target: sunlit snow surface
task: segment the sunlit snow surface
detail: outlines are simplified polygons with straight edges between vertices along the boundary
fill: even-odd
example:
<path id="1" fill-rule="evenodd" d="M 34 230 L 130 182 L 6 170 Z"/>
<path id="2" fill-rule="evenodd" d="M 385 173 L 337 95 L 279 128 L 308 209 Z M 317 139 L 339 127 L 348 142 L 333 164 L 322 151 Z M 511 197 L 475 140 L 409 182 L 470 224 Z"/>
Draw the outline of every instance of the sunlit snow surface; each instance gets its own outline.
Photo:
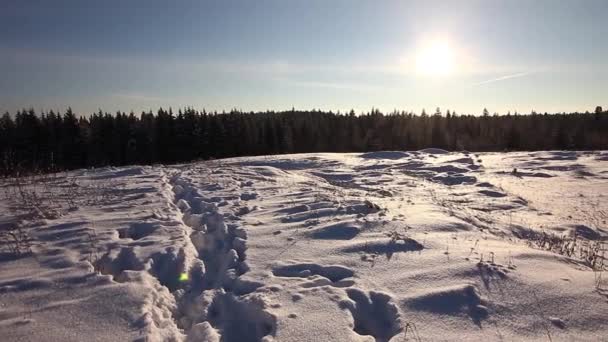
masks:
<path id="1" fill-rule="evenodd" d="M 0 226 L 4 231 L 19 226 L 31 239 L 32 252 L 16 256 L 4 242 L 0 262 L 0 341 L 123 341 L 128 340 L 169 341 L 403 341 L 506 340 L 601 341 L 608 335 L 608 275 L 592 270 L 588 252 L 596 247 L 595 269 L 600 270 L 607 237 L 608 152 L 448 153 L 437 148 L 414 152 L 373 152 L 361 154 L 308 154 L 238 158 L 171 166 L 127 167 L 75 171 L 52 180 L 55 188 L 74 187 L 73 209 L 61 210 L 60 203 L 54 216 L 26 210 L 14 192 L 15 181 L 3 180 L 2 189 L 10 196 L 2 196 Z M 566 245 L 549 245 L 549 237 Z M 34 190 L 51 197 L 53 192 Z"/>

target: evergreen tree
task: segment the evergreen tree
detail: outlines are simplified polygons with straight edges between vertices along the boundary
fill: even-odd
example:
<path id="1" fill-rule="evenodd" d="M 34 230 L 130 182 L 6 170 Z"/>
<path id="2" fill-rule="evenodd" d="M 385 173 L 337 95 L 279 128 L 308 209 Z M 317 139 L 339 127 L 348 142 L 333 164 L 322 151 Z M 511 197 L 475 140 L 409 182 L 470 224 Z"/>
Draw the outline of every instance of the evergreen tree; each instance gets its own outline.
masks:
<path id="1" fill-rule="evenodd" d="M 419 115 L 396 111 L 384 115 L 375 107 L 369 112 L 358 115 L 352 110 L 346 114 L 318 111 L 300 111 L 293 109 L 283 112 L 246 113 L 236 110 L 222 114 L 202 112 L 187 108 L 174 115 L 172 110 L 159 109 L 156 114 L 144 112 L 139 116 L 118 112 L 113 115 L 100 111 L 91 115 L 78 117 L 70 108 L 62 115 L 52 112 L 37 114 L 32 109 L 19 111 L 13 116 L 6 112 L 0 119 L 0 170 L 2 174 L 26 170 L 68 169 L 93 166 L 182 162 L 202 158 L 219 158 L 246 155 L 304 152 L 357 152 L 377 150 L 407 149 L 412 150 L 428 147 L 482 151 L 571 149 L 608 149 L 608 115 L 599 105 L 594 112 L 548 115 L 520 115 L 516 112 L 505 116 L 491 115 L 485 108 L 482 116 L 460 115 L 448 110 L 443 117 L 439 107 L 431 117 L 424 111 Z"/>

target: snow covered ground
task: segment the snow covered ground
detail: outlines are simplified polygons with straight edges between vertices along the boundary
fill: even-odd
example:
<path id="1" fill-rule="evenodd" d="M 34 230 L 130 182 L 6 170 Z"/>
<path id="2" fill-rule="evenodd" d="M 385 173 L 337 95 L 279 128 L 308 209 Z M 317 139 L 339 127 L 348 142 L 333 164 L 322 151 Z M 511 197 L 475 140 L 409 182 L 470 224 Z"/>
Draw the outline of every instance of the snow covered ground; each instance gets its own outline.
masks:
<path id="1" fill-rule="evenodd" d="M 2 182 L 0 268 L 0 340 L 7 341 L 407 341 L 501 340 L 608 341 L 608 279 L 607 270 L 608 152 L 454 153 L 431 149 L 416 152 L 375 152 L 360 154 L 310 154 L 238 158 L 171 166 L 129 167 L 78 171 L 34 181 L 9 179 Z"/>

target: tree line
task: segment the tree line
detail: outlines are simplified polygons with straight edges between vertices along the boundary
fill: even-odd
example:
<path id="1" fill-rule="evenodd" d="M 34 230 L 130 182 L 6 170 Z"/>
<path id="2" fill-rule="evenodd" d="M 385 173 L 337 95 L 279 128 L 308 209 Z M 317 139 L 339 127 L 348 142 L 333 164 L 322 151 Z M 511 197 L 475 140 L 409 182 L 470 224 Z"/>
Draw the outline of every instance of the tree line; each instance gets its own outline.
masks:
<path id="1" fill-rule="evenodd" d="M 431 147 L 453 150 L 486 151 L 544 150 L 587 150 L 608 149 L 608 112 L 597 106 L 594 112 L 561 114 L 521 114 L 491 115 L 485 108 L 482 115 L 459 115 L 448 110 L 444 113 L 438 108 L 433 114 L 397 111 L 382 113 L 376 109 L 360 114 L 313 110 L 309 111 L 293 110 L 288 111 L 246 112 L 235 110 L 225 113 L 209 112 L 186 108 L 175 113 L 170 109 L 160 109 L 156 112 L 129 113 L 119 112 L 112 114 L 100 112 L 87 116 L 77 116 L 70 108 L 64 113 L 47 112 L 37 113 L 32 109 L 19 111 L 15 114 L 5 113 L 0 119 L 0 174 L 10 174 L 17 171 L 54 170 L 113 165 L 173 163 L 204 159 L 240 156 L 314 152 L 356 152 L 386 150 L 414 150 Z"/>

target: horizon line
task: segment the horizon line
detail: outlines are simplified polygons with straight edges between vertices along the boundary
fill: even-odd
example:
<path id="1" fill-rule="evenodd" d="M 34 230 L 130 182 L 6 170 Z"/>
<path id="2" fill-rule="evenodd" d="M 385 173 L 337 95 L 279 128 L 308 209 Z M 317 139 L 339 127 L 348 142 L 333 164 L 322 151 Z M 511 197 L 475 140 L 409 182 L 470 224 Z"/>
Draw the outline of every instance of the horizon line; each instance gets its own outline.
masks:
<path id="1" fill-rule="evenodd" d="M 245 110 L 235 107 L 228 110 L 224 109 L 220 110 L 208 110 L 205 108 L 199 109 L 194 106 L 181 106 L 177 107 L 169 106 L 165 107 L 161 106 L 154 110 L 152 109 L 136 111 L 134 110 L 125 111 L 121 110 L 111 111 L 105 111 L 100 108 L 87 114 L 83 114 L 84 111 L 76 111 L 71 106 L 67 106 L 64 110 L 48 109 L 50 110 L 43 109 L 37 110 L 32 106 L 15 110 L 13 114 L 10 110 L 4 110 L 2 114 L 16 115 L 18 113 L 32 111 L 36 114 L 48 114 L 51 112 L 58 114 L 64 113 L 70 110 L 77 116 L 89 116 L 99 114 L 111 114 L 109 115 L 122 114 L 157 114 L 160 110 L 178 114 L 180 111 L 193 110 L 198 113 L 215 114 L 229 114 L 233 112 L 245 114 L 282 113 L 293 112 L 319 112 L 328 114 L 347 115 L 353 112 L 357 115 L 361 115 L 370 114 L 376 112 L 384 115 L 399 114 L 422 116 L 423 112 L 428 116 L 434 116 L 437 112 L 427 112 L 425 108 L 418 112 L 410 110 L 396 109 L 385 111 L 373 106 L 368 110 L 357 110 L 353 109 L 345 110 L 328 110 L 319 108 L 303 109 L 293 107 L 288 109 Z M 530 112 L 510 111 L 503 113 L 495 111 L 491 112 L 489 116 L 526 115 L 541 115 L 586 114 L 586 113 L 593 114 L 600 108 L 602 113 L 608 112 L 602 105 L 591 106 L 593 110 L 577 111 L 557 111 L 553 112 L 531 110 Z M 446 116 L 449 111 L 451 115 L 464 116 L 483 116 L 483 111 L 488 108 L 484 108 L 478 113 L 472 113 L 470 112 L 462 113 L 449 109 L 440 112 L 440 116 Z"/>

